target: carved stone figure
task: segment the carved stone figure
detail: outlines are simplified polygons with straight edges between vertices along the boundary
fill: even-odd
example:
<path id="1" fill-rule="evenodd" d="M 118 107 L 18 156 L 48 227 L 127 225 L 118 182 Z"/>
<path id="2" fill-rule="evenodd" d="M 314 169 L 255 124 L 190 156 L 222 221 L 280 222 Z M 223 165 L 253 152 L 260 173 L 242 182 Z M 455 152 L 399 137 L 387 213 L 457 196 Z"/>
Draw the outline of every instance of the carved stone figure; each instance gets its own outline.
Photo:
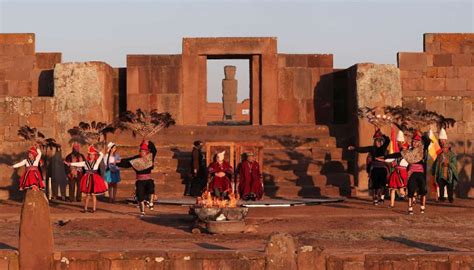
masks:
<path id="1" fill-rule="evenodd" d="M 236 67 L 234 66 L 225 66 L 224 69 L 225 77 L 222 81 L 223 105 L 224 113 L 223 120 L 235 120 L 236 109 L 237 103 L 237 91 L 238 83 L 236 79 L 235 81 Z"/>

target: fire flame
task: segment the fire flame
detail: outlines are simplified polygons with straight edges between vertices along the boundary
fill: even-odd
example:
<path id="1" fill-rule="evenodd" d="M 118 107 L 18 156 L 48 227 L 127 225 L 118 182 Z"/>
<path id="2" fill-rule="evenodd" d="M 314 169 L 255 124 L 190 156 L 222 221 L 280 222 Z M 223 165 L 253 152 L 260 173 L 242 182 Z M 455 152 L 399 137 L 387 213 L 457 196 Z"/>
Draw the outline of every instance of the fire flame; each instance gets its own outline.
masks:
<path id="1" fill-rule="evenodd" d="M 239 195 L 232 192 L 228 195 L 229 199 L 221 199 L 217 197 L 213 197 L 209 191 L 204 191 L 202 195 L 196 199 L 196 205 L 201 207 L 208 208 L 233 208 L 237 207 L 237 203 L 240 199 Z"/>

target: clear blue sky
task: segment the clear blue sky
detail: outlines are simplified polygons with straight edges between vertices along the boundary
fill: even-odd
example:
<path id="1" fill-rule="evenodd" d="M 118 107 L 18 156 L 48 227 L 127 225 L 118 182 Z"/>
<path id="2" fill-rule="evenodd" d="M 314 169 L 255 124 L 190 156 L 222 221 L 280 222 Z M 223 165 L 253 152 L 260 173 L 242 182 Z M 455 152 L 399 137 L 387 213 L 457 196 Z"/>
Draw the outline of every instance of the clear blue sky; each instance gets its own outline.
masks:
<path id="1" fill-rule="evenodd" d="M 384 0 L 376 1 L 238 1 L 221 0 L 195 1 L 114 1 L 110 0 L 94 1 L 79 1 L 75 0 L 49 1 L 0 0 L 0 31 L 5 33 L 14 32 L 36 32 L 37 51 L 63 51 L 63 61 L 83 61 L 94 60 L 105 61 L 113 66 L 125 66 L 126 54 L 164 54 L 181 53 L 181 37 L 236 36 L 274 36 L 278 38 L 278 51 L 284 53 L 334 53 L 335 67 L 343 68 L 359 62 L 395 63 L 397 51 L 422 51 L 422 34 L 426 32 L 473 32 L 473 1 L 467 0 L 435 1 L 422 0 L 388 1 Z M 209 64 L 209 91 L 219 92 L 223 72 L 218 64 Z M 237 67 L 239 71 L 249 68 L 245 64 Z M 220 99 L 216 93 L 210 100 Z M 238 83 L 248 88 L 248 83 Z"/>

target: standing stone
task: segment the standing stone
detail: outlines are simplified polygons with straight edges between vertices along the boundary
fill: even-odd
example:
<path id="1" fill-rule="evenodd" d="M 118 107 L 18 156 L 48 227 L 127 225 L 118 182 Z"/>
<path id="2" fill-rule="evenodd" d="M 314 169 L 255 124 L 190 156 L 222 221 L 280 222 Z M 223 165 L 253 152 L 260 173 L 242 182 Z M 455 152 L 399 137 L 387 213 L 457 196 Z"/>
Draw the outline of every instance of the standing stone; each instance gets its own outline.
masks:
<path id="1" fill-rule="evenodd" d="M 48 202 L 45 195 L 42 191 L 27 190 L 23 204 L 21 214 L 19 237 L 19 261 L 20 269 L 50 269 L 52 264 L 53 254 L 53 236 L 52 227 L 50 219 L 50 212 Z"/>
<path id="2" fill-rule="evenodd" d="M 265 249 L 265 254 L 266 262 L 265 269 L 270 270 L 297 270 L 297 249 L 296 244 L 292 236 L 288 234 L 284 233 L 278 233 L 272 235 Z"/>
<path id="3" fill-rule="evenodd" d="M 237 95 L 238 83 L 236 79 L 235 81 L 236 67 L 234 66 L 225 66 L 224 69 L 225 77 L 222 81 L 223 104 L 224 112 L 224 120 L 233 120 L 235 119 L 237 103 Z"/>
<path id="4" fill-rule="evenodd" d="M 387 106 L 393 106 L 402 105 L 402 95 L 400 79 L 400 70 L 394 65 L 365 63 L 360 63 L 349 68 L 349 77 L 350 83 L 355 89 L 350 90 L 355 96 L 355 105 L 354 112 L 357 108 L 366 107 L 379 107 L 382 114 L 383 112 L 382 107 Z M 367 146 L 373 144 L 372 136 L 374 132 L 374 127 L 365 120 L 361 120 L 355 119 L 358 131 L 357 146 Z M 368 176 L 365 169 L 358 169 L 358 190 L 368 190 Z M 357 156 L 357 168 L 364 168 L 366 165 L 366 154 L 361 154 Z M 382 129 L 385 134 L 390 134 L 389 126 Z"/>

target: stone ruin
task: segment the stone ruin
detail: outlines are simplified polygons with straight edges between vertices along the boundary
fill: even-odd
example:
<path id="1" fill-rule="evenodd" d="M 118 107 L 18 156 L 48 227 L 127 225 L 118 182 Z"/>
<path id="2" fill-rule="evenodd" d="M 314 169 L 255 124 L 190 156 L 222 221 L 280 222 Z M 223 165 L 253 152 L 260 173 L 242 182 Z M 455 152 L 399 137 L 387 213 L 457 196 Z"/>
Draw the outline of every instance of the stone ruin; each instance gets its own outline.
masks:
<path id="1" fill-rule="evenodd" d="M 447 131 L 457 155 L 461 177 L 456 196 L 474 197 L 472 174 L 474 120 L 471 116 L 474 93 L 474 34 L 424 34 L 424 52 L 401 52 L 396 56 L 398 65 L 383 65 L 371 63 L 359 63 L 345 69 L 333 68 L 333 54 L 286 54 L 278 51 L 276 37 L 230 38 L 183 38 L 182 53 L 173 55 L 127 55 L 127 67 L 113 67 L 103 62 L 62 63 L 61 53 L 41 53 L 35 51 L 35 34 L 0 34 L 0 199 L 17 197 L 18 172 L 14 172 L 7 166 L 23 157 L 28 144 L 17 137 L 17 129 L 26 124 L 39 128 L 47 137 L 55 137 L 63 146 L 63 155 L 69 151 L 67 129 L 82 121 L 112 121 L 120 112 L 137 109 L 167 111 L 176 119 L 177 125 L 155 136 L 159 151 L 153 176 L 160 196 L 175 196 L 183 194 L 184 187 L 181 183 L 187 174 L 192 140 L 199 139 L 205 141 L 261 141 L 264 148 L 264 170 L 265 195 L 270 197 L 329 196 L 367 194 L 367 177 L 365 170 L 365 159 L 347 152 L 344 147 L 350 144 L 369 144 L 373 129 L 355 117 L 356 107 L 364 106 L 402 105 L 413 108 L 433 110 L 458 120 L 455 126 Z M 250 110 L 250 125 L 234 127 L 208 126 L 209 121 L 222 120 L 226 105 L 215 106 L 206 101 L 207 61 L 211 59 L 247 59 L 250 63 L 250 100 L 245 103 L 237 103 L 235 119 L 239 120 L 242 107 Z M 118 143 L 123 156 L 136 152 L 136 146 L 139 142 L 127 133 L 119 133 L 108 138 Z M 133 189 L 133 174 L 124 170 L 121 195 L 128 196 Z"/>

